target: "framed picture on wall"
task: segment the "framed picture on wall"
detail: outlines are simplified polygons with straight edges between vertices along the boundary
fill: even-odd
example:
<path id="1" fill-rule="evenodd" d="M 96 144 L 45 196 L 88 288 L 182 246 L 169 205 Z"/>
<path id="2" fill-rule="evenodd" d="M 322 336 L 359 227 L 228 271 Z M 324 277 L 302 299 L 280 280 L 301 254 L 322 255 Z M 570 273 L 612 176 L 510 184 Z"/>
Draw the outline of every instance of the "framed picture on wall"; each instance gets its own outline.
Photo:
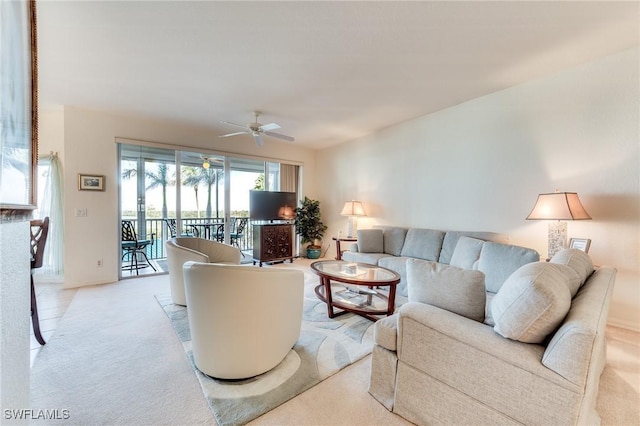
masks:
<path id="1" fill-rule="evenodd" d="M 0 38 L 2 45 L 0 53 L 0 208 L 3 213 L 9 211 L 30 211 L 36 208 L 37 133 L 37 71 L 36 24 L 35 1 L 0 1 Z"/>
<path id="2" fill-rule="evenodd" d="M 572 238 L 571 237 L 569 244 L 569 248 L 579 249 L 580 250 L 586 252 L 584 253 L 588 253 L 591 241 L 590 239 Z"/>
<path id="3" fill-rule="evenodd" d="M 105 177 L 104 175 L 100 175 L 78 174 L 78 190 L 105 191 L 104 181 Z"/>

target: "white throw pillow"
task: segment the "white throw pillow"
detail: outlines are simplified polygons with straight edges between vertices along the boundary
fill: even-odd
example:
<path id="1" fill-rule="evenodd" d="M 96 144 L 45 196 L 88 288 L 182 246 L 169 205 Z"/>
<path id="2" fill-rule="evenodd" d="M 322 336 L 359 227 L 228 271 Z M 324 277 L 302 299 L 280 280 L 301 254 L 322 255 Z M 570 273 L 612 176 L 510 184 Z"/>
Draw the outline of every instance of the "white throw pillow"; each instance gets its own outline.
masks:
<path id="1" fill-rule="evenodd" d="M 434 262 L 417 259 L 407 259 L 407 276 L 408 298 L 410 302 L 418 302 L 432 305 L 480 322 L 484 321 L 486 296 L 483 273 L 479 271 L 467 270 Z"/>
<path id="2" fill-rule="evenodd" d="M 450 265 L 453 266 L 465 269 L 477 269 L 477 263 L 481 253 L 484 241 L 469 237 L 461 236 L 458 240 L 450 261 Z"/>
<path id="3" fill-rule="evenodd" d="M 592 261 L 588 254 L 578 249 L 564 249 L 554 255 L 550 262 L 552 263 L 566 265 L 572 269 L 578 274 L 580 281 L 579 286 L 581 286 L 592 273 L 594 269 Z"/>
<path id="4" fill-rule="evenodd" d="M 491 315 L 495 323 L 494 330 L 503 336 L 510 339 L 528 343 L 542 343 L 548 335 L 556 329 L 565 317 L 571 307 L 571 295 L 566 280 L 566 275 L 555 265 L 545 262 L 535 262 L 524 265 L 517 270 L 507 279 L 491 302 Z"/>

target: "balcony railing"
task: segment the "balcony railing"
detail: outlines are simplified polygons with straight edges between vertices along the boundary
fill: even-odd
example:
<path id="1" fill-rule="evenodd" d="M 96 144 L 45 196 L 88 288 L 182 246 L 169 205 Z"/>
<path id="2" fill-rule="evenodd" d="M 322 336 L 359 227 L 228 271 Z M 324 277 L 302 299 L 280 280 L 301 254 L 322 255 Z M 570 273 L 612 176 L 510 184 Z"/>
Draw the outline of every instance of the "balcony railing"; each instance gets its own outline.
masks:
<path id="1" fill-rule="evenodd" d="M 164 219 L 145 219 L 144 231 L 138 227 L 138 220 L 134 218 L 127 218 L 122 220 L 130 220 L 133 224 L 139 239 L 150 239 L 153 234 L 153 243 L 146 247 L 146 254 L 149 259 L 162 259 L 166 258 L 165 247 L 165 242 L 171 238 L 171 232 L 167 223 Z M 176 232 L 180 235 L 194 235 L 194 229 L 201 229 L 205 226 L 217 223 L 223 223 L 223 218 L 188 218 L 182 220 L 183 229 Z M 237 241 L 240 250 L 244 252 L 250 252 L 252 249 L 252 244 L 253 240 L 252 235 L 253 231 L 252 226 L 247 225 L 245 228 L 241 238 Z M 230 233 L 235 231 L 234 227 L 237 222 L 236 218 L 232 217 L 230 222 L 231 226 Z M 211 235 L 206 235 L 212 239 L 216 239 L 215 232 Z M 205 235 L 198 235 L 204 238 Z"/>

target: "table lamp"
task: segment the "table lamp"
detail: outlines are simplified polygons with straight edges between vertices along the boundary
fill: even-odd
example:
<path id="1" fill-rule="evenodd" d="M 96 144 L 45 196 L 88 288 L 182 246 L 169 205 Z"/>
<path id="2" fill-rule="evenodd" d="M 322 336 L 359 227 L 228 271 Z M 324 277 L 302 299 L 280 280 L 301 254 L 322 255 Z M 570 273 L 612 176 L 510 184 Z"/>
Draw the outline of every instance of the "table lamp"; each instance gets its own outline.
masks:
<path id="1" fill-rule="evenodd" d="M 547 193 L 539 194 L 535 205 L 526 220 L 548 220 L 548 257 L 551 258 L 559 251 L 567 246 L 567 220 L 587 220 L 592 219 L 581 204 L 577 193 L 573 192 L 560 192 L 556 191 L 555 193 Z"/>
<path id="2" fill-rule="evenodd" d="M 344 216 L 349 216 L 348 237 L 351 238 L 355 237 L 357 230 L 357 216 L 366 216 L 361 202 L 352 200 L 352 201 L 345 202 L 345 204 L 340 214 Z"/>

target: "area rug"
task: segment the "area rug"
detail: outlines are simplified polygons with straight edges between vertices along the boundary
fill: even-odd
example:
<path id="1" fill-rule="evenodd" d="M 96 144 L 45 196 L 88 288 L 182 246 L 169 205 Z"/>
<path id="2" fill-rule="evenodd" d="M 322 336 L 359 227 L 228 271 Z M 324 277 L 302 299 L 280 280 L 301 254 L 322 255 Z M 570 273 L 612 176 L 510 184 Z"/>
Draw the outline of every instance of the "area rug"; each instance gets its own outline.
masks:
<path id="1" fill-rule="evenodd" d="M 156 295 L 156 299 L 171 321 L 201 386 L 205 398 L 218 424 L 223 425 L 244 424 L 271 410 L 322 381 L 349 365 L 363 358 L 371 352 L 373 339 L 373 322 L 353 314 L 348 314 L 332 319 L 327 318 L 326 305 L 306 291 L 303 312 L 303 318 L 300 337 L 293 348 L 281 363 L 271 371 L 249 379 L 238 381 L 217 380 L 203 374 L 195 366 L 191 350 L 191 339 L 186 308 L 172 303 L 169 293 Z"/>

